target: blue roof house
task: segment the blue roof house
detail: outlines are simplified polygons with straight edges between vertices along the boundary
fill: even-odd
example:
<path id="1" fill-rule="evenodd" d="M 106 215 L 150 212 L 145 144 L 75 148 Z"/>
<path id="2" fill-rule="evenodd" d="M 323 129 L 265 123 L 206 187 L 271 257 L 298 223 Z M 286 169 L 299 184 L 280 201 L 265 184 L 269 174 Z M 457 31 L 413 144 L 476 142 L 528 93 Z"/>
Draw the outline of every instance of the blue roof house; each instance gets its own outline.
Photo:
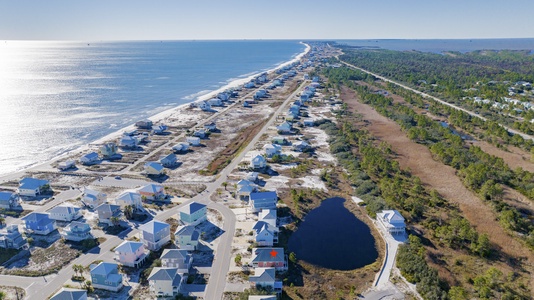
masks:
<path id="1" fill-rule="evenodd" d="M 26 231 L 36 234 L 42 235 L 46 235 L 53 231 L 57 228 L 54 220 L 50 219 L 48 213 L 43 213 L 33 212 L 22 218 L 24 222 L 25 227 Z"/>
<path id="2" fill-rule="evenodd" d="M 159 250 L 161 247 L 170 241 L 170 225 L 166 223 L 155 220 L 153 220 L 139 227 L 141 231 L 142 240 L 148 250 L 155 251 Z"/>
<path id="3" fill-rule="evenodd" d="M 40 194 L 50 189 L 49 182 L 48 180 L 42 180 L 34 178 L 28 177 L 22 179 L 19 183 L 18 192 L 20 196 L 35 197 Z"/>
<path id="4" fill-rule="evenodd" d="M 182 223 L 188 225 L 196 225 L 201 223 L 207 220 L 207 206 L 203 204 L 197 202 L 193 202 L 179 209 L 179 218 Z"/>
<path id="5" fill-rule="evenodd" d="M 92 285 L 96 288 L 115 292 L 119 291 L 122 287 L 123 276 L 118 273 L 118 264 L 114 263 L 100 262 L 97 266 L 91 265 L 90 270 Z"/>
<path id="6" fill-rule="evenodd" d="M 265 192 L 254 192 L 250 194 L 250 200 L 249 202 L 253 213 L 259 212 L 263 209 L 276 209 L 276 205 L 278 197 L 277 198 L 277 193 L 273 191 L 269 191 Z"/>

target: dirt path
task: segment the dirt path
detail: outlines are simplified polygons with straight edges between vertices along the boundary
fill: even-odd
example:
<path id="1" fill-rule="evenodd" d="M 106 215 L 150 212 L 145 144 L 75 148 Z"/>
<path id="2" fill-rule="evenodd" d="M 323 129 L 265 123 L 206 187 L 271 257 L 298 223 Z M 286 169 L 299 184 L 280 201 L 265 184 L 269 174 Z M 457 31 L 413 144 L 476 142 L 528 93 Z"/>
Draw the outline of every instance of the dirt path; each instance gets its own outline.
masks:
<path id="1" fill-rule="evenodd" d="M 465 187 L 455 173 L 455 169 L 434 160 L 429 150 L 424 146 L 411 141 L 396 123 L 379 114 L 369 106 L 358 102 L 355 92 L 343 87 L 341 98 L 353 110 L 363 115 L 364 119 L 371 123 L 366 127 L 374 136 L 390 144 L 394 152 L 398 154 L 397 160 L 403 169 L 409 168 L 412 174 L 419 177 L 424 184 L 437 190 L 439 194 L 452 203 L 458 204 L 463 214 L 480 233 L 487 233 L 492 243 L 499 247 L 502 252 L 511 257 L 516 258 L 524 257 L 528 259 L 527 265 L 531 266 L 534 261 L 532 253 L 519 242 L 508 235 L 502 228 L 496 219 L 492 209 L 486 205 L 475 195 Z M 534 284 L 534 279 L 530 281 Z"/>

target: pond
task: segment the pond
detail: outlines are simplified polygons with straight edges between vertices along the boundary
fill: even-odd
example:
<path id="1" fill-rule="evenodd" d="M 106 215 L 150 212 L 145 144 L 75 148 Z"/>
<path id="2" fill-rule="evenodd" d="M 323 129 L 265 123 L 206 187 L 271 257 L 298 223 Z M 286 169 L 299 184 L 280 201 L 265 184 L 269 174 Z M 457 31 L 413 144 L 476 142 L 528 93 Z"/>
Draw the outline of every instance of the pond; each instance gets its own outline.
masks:
<path id="1" fill-rule="evenodd" d="M 363 222 L 357 218 L 343 205 L 345 199 L 337 197 L 324 200 L 321 205 L 310 212 L 289 239 L 288 248 L 289 252 L 294 252 L 298 259 L 320 267 L 337 270 L 350 270 L 357 269 L 375 262 L 378 257 L 378 253 L 375 245 L 375 241 L 368 226 Z"/>

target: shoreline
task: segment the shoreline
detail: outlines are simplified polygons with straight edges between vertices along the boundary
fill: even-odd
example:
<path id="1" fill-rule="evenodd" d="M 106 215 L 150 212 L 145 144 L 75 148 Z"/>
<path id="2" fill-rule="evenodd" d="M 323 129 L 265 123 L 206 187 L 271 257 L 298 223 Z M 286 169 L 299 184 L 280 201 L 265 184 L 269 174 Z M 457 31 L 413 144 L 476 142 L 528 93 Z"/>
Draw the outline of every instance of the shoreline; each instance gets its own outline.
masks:
<path id="1" fill-rule="evenodd" d="M 263 71 L 262 70 L 255 72 L 251 75 L 244 78 L 239 78 L 232 80 L 223 86 L 217 89 L 195 97 L 188 102 L 165 110 L 161 112 L 146 118 L 156 123 L 161 121 L 175 113 L 187 107 L 192 103 L 209 99 L 221 92 L 222 92 L 228 89 L 240 86 L 248 82 L 260 74 L 265 73 L 270 74 L 283 67 L 299 61 L 312 49 L 307 43 L 301 41 L 300 44 L 305 45 L 306 48 L 291 59 L 281 63 L 270 69 Z M 28 166 L 16 171 L 0 175 L 0 182 L 3 183 L 22 176 L 24 173 L 35 170 L 35 172 L 39 168 L 53 163 L 72 155 L 86 151 L 91 150 L 91 148 L 104 143 L 108 141 L 116 139 L 120 137 L 124 131 L 136 128 L 134 124 L 130 124 L 93 141 L 79 146 L 74 149 L 65 152 L 54 156 L 42 162 L 36 162 Z"/>

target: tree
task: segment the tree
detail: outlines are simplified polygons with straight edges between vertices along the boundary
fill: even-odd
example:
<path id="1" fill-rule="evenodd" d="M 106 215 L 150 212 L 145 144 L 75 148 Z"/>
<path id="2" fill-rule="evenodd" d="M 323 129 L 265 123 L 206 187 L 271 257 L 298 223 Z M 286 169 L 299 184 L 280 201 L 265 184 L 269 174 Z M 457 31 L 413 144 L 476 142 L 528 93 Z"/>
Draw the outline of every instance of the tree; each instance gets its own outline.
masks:
<path id="1" fill-rule="evenodd" d="M 120 219 L 118 217 L 114 216 L 110 218 L 110 220 L 113 225 L 114 226 L 118 226 L 120 223 Z"/>
<path id="2" fill-rule="evenodd" d="M 459 300 L 468 299 L 468 293 L 462 287 L 456 286 L 452 286 L 448 293 L 448 295 L 449 299 L 454 300 Z"/>
<path id="3" fill-rule="evenodd" d="M 242 262 L 241 263 L 242 258 L 241 254 L 237 254 L 234 260 L 237 266 L 241 266 Z"/>
<path id="4" fill-rule="evenodd" d="M 127 219 L 131 219 L 133 216 L 133 206 L 131 205 L 126 205 L 124 209 L 124 214 Z"/>
<path id="5" fill-rule="evenodd" d="M 224 188 L 226 192 L 228 184 L 227 182 L 223 182 L 222 185 Z"/>
<path id="6" fill-rule="evenodd" d="M 0 217 L 0 226 L 6 225 L 5 224 L 5 218 L 4 217 Z"/>
<path id="7" fill-rule="evenodd" d="M 293 252 L 292 251 L 289 255 L 289 261 L 290 261 L 295 264 L 297 263 L 297 258 L 295 253 Z"/>

